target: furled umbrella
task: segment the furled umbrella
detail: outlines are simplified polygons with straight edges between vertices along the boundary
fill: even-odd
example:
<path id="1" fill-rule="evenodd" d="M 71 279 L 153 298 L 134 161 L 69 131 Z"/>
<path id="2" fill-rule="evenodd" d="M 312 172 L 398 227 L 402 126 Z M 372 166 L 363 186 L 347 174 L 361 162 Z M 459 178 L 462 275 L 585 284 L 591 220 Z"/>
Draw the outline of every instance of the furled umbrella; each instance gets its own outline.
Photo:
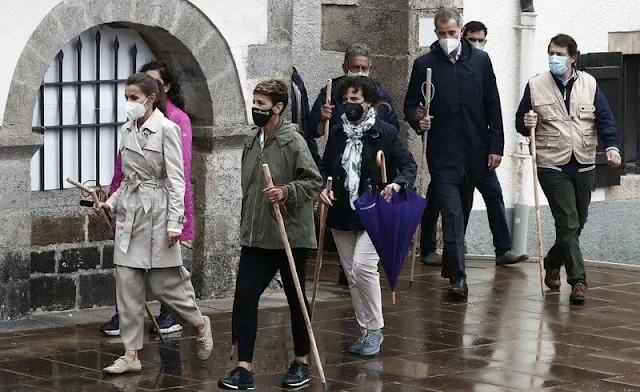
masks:
<path id="1" fill-rule="evenodd" d="M 428 201 L 407 188 L 399 193 L 394 192 L 390 201 L 386 201 L 379 191 L 370 188 L 354 202 L 356 212 L 367 232 L 379 256 L 392 291 L 392 301 L 395 305 L 395 290 L 398 279 L 414 235 Z M 377 158 L 382 171 L 382 183 L 387 184 L 386 169 L 383 152 L 379 150 Z"/>

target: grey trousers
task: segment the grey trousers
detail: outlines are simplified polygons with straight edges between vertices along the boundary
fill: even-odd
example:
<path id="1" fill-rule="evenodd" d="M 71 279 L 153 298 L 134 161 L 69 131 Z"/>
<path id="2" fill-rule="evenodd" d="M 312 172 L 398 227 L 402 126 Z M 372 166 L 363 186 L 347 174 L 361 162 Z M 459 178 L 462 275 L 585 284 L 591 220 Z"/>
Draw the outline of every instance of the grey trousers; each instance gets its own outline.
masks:
<path id="1" fill-rule="evenodd" d="M 120 330 L 125 350 L 140 350 L 143 346 L 145 306 L 145 274 L 152 292 L 177 320 L 181 323 L 185 322 L 196 327 L 203 323 L 202 315 L 196 303 L 195 293 L 190 279 L 191 274 L 183 267 L 158 268 L 149 270 L 120 266 L 116 266 L 116 296 L 119 315 Z"/>

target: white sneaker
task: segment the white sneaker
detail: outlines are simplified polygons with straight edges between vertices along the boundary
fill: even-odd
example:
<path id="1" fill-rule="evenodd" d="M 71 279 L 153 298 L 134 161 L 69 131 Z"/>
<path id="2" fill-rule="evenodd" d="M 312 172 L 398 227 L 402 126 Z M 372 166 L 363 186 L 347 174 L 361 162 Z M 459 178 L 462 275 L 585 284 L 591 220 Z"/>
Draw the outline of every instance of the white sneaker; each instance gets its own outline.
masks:
<path id="1" fill-rule="evenodd" d="M 200 360 L 207 360 L 210 356 L 212 352 L 213 346 L 212 332 L 211 329 L 210 320 L 208 316 L 203 316 L 205 323 L 205 330 L 203 334 L 197 337 L 197 346 L 198 356 Z"/>
<path id="2" fill-rule="evenodd" d="M 104 373 L 115 374 L 120 374 L 128 372 L 141 372 L 141 363 L 139 359 L 133 360 L 128 359 L 126 356 L 122 356 L 116 359 L 112 365 L 103 369 Z"/>

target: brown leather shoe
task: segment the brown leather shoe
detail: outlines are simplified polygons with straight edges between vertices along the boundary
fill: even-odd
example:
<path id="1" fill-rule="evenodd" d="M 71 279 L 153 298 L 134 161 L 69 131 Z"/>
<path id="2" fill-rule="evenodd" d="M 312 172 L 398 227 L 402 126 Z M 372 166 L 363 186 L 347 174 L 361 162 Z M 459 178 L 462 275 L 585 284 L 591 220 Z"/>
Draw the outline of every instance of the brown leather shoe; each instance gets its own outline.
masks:
<path id="1" fill-rule="evenodd" d="M 435 252 L 432 252 L 427 255 L 420 258 L 420 262 L 424 265 L 429 266 L 442 266 L 442 257 Z"/>
<path id="2" fill-rule="evenodd" d="M 496 266 L 510 265 L 514 264 L 528 260 L 528 255 L 519 255 L 510 250 L 501 255 L 497 255 L 495 261 L 496 259 Z"/>
<path id="3" fill-rule="evenodd" d="M 547 287 L 553 290 L 557 290 L 559 289 L 561 285 L 560 274 L 560 269 L 558 268 L 556 269 L 547 269 L 546 272 L 544 282 Z"/>
<path id="4" fill-rule="evenodd" d="M 570 303 L 575 304 L 583 304 L 585 301 L 586 294 L 588 290 L 586 285 L 582 283 L 577 283 L 572 286 L 572 291 L 570 297 Z"/>

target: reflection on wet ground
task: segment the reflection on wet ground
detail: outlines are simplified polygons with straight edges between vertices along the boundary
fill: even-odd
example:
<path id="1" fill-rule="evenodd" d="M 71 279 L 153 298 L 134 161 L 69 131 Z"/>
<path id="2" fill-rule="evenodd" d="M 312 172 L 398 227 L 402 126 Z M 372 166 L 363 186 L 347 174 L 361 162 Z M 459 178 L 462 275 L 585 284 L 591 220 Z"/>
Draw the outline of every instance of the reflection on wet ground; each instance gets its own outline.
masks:
<path id="1" fill-rule="evenodd" d="M 640 273 L 597 269 L 588 270 L 590 289 L 587 302 L 582 306 L 568 305 L 569 287 L 564 284 L 560 292 L 548 292 L 544 299 L 540 294 L 538 265 L 530 264 L 499 268 L 485 262 L 471 262 L 468 269 L 469 299 L 466 303 L 449 302 L 446 297 L 448 282 L 439 277 L 439 268 L 417 266 L 415 282 L 409 287 L 407 267 L 397 288 L 397 303 L 393 306 L 384 275 L 385 340 L 379 357 L 364 358 L 343 352 L 358 334 L 347 291 L 336 286 L 338 269 L 334 263 L 323 266 L 322 289 L 334 293 L 333 299 L 318 302 L 314 328 L 330 391 L 499 391 L 522 390 L 560 391 L 640 391 Z M 12 328 L 10 323 L 0 323 L 0 351 L 0 390 L 99 391 L 173 390 L 200 391 L 217 390 L 217 379 L 235 365 L 229 361 L 230 341 L 230 314 L 202 306 L 203 312 L 211 315 L 215 343 L 213 356 L 204 363 L 197 359 L 193 331 L 186 329 L 162 343 L 151 336 L 140 354 L 144 369 L 140 374 L 113 376 L 104 375 L 101 370 L 123 352 L 120 339 L 101 336 L 95 323 L 68 327 L 6 332 Z M 257 389 L 277 391 L 292 354 L 288 307 L 274 307 L 260 310 L 255 362 Z M 315 373 L 308 391 L 321 391 L 322 386 Z"/>

